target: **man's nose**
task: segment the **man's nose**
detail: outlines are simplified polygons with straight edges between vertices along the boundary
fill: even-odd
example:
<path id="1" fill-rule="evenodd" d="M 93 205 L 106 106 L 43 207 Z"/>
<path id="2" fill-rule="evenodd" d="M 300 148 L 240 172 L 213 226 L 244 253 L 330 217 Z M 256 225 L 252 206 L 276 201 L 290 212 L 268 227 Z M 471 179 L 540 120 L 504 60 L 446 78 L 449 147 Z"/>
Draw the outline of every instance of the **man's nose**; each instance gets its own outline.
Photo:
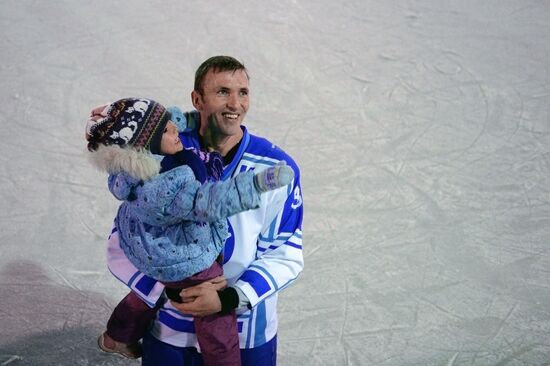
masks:
<path id="1" fill-rule="evenodd" d="M 235 110 L 238 108 L 238 104 L 239 104 L 238 100 L 238 96 L 236 94 L 232 94 L 228 97 L 227 102 L 227 106 L 232 109 Z"/>

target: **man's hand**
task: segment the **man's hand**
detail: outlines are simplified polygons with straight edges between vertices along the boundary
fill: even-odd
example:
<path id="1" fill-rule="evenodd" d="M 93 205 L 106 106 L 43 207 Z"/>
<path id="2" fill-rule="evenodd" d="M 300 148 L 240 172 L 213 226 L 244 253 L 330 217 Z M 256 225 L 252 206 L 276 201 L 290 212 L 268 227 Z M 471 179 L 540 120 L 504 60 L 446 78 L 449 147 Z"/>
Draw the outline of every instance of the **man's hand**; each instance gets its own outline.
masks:
<path id="1" fill-rule="evenodd" d="M 182 312 L 188 314 L 201 317 L 218 313 L 222 308 L 217 291 L 221 290 L 227 286 L 227 280 L 222 276 L 209 280 L 193 287 L 185 289 L 180 292 L 180 296 L 184 303 L 176 303 L 172 302 L 172 305 Z"/>

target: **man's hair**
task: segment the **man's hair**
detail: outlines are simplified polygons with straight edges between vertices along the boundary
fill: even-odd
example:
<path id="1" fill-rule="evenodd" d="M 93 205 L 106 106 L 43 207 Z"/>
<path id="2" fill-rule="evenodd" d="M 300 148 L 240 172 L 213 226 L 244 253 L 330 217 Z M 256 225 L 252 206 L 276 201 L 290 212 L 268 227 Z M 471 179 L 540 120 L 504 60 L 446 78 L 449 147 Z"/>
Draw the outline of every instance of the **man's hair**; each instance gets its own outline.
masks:
<path id="1" fill-rule="evenodd" d="M 243 63 L 230 56 L 213 56 L 205 61 L 200 65 L 196 71 L 195 75 L 194 90 L 198 92 L 199 94 L 203 95 L 203 87 L 202 83 L 205 77 L 209 70 L 213 72 L 235 71 L 240 70 L 244 71 L 248 79 L 249 77 L 248 73 Z"/>

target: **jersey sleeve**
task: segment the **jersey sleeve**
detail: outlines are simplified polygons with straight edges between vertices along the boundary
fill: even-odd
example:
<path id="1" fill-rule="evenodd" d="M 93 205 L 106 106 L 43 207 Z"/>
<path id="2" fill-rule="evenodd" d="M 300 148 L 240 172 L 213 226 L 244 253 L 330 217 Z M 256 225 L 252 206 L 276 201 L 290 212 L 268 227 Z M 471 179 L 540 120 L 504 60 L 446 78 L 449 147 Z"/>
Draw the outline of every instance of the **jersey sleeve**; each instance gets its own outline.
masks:
<path id="1" fill-rule="evenodd" d="M 120 247 L 119 236 L 115 226 L 108 238 L 107 245 L 107 264 L 110 271 L 114 276 L 142 299 L 149 307 L 154 307 L 161 297 L 164 290 L 164 285 L 139 271 L 128 259 Z"/>
<path id="2" fill-rule="evenodd" d="M 271 295 L 287 286 L 295 280 L 303 269 L 302 235 L 303 205 L 298 167 L 294 165 L 295 179 L 292 185 L 288 187 L 286 191 L 276 192 L 287 196 L 283 206 L 272 201 L 267 205 L 268 211 L 267 219 L 257 242 L 257 259 L 252 262 L 235 284 L 248 298 L 252 307 Z M 271 207 L 278 207 L 278 211 L 268 212 Z M 273 200 L 277 199 L 275 194 Z"/>

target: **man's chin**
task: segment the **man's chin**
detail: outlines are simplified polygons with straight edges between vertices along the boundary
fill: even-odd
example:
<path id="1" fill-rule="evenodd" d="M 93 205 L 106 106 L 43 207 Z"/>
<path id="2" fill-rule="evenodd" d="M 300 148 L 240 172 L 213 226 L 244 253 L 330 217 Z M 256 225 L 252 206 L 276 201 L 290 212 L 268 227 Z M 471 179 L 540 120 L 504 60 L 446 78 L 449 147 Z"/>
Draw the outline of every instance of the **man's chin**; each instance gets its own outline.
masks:
<path id="1" fill-rule="evenodd" d="M 223 131 L 221 131 L 223 135 L 224 135 L 227 137 L 239 137 L 242 135 L 242 131 L 239 124 L 235 126 L 231 126 L 231 128 L 224 128 Z"/>

